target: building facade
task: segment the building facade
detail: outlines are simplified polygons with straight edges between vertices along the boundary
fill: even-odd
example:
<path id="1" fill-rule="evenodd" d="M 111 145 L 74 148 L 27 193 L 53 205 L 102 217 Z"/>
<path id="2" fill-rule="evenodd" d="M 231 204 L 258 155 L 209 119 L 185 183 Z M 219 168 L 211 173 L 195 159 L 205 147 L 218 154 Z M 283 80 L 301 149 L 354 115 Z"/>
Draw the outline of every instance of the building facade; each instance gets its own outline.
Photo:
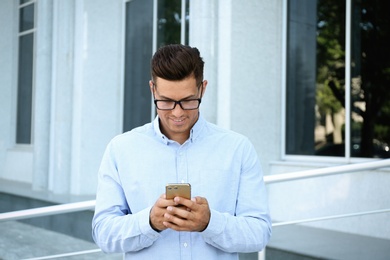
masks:
<path id="1" fill-rule="evenodd" d="M 148 84 L 150 57 L 159 46 L 171 43 L 182 43 L 198 47 L 205 61 L 205 77 L 209 82 L 200 112 L 210 121 L 248 136 L 255 146 L 266 175 L 389 158 L 390 120 L 389 73 L 390 54 L 387 49 L 390 32 L 387 17 L 383 12 L 388 4 L 384 2 L 351 0 L 342 1 L 280 0 L 223 1 L 101 0 L 2 0 L 0 4 L 0 119 L 0 182 L 24 187 L 24 194 L 37 192 L 55 196 L 94 196 L 97 183 L 97 172 L 106 144 L 116 135 L 152 120 L 155 115 Z M 272 217 L 275 222 L 385 208 L 390 206 L 390 169 L 379 170 L 268 185 Z M 386 224 L 390 214 L 368 216 L 310 224 L 323 228 L 390 239 L 390 227 Z"/>

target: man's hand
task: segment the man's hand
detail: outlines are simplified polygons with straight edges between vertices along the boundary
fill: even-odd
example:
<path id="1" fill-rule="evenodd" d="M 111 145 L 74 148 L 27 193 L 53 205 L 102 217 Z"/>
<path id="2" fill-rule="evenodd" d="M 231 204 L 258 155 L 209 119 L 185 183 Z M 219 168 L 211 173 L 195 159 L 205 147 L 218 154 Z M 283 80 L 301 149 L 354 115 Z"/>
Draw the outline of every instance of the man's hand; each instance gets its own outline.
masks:
<path id="1" fill-rule="evenodd" d="M 173 205 L 168 205 L 163 216 L 164 219 L 162 223 L 165 228 L 169 228 L 173 229 L 177 231 L 196 231 L 200 232 L 206 229 L 208 225 L 211 215 L 210 210 L 207 199 L 202 197 L 195 197 L 190 200 L 183 198 L 179 197 L 175 197 L 173 201 L 177 205 L 182 205 L 185 207 L 176 207 Z"/>
<path id="2" fill-rule="evenodd" d="M 161 231 L 166 229 L 167 227 L 162 223 L 166 220 L 164 216 L 167 211 L 167 207 L 172 206 L 176 205 L 175 204 L 173 200 L 168 200 L 167 201 L 166 196 L 164 192 L 155 203 L 152 208 L 150 212 L 149 217 L 150 224 L 153 229 L 157 231 Z"/>

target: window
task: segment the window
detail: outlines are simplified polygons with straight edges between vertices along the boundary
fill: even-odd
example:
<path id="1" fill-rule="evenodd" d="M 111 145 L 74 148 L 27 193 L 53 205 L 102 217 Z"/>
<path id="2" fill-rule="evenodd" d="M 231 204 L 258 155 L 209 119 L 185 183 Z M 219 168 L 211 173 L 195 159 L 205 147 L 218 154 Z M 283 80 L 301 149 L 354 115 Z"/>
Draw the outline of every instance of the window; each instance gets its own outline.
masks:
<path id="1" fill-rule="evenodd" d="M 19 35 L 18 70 L 18 81 L 17 104 L 16 136 L 16 143 L 21 144 L 31 144 L 32 126 L 32 115 L 33 107 L 32 109 L 33 95 L 33 73 L 34 45 L 35 23 L 34 24 L 35 13 L 35 5 L 34 1 L 25 1 L 21 0 L 19 8 Z"/>
<path id="2" fill-rule="evenodd" d="M 158 0 L 157 35 L 157 45 L 158 47 L 173 43 L 179 43 L 188 44 L 188 35 L 189 13 L 189 0 L 184 1 L 182 0 Z M 185 16 L 185 18 L 182 22 L 182 16 Z"/>
<path id="3" fill-rule="evenodd" d="M 150 59 L 152 54 L 153 30 L 153 0 L 134 0 L 126 3 L 125 55 L 124 92 L 124 106 L 123 131 L 126 131 L 150 121 L 151 115 L 151 107 L 150 92 L 148 84 L 150 77 Z"/>
<path id="4" fill-rule="evenodd" d="M 126 2 L 125 54 L 124 93 L 123 132 L 151 121 L 151 119 L 154 115 L 152 108 L 152 99 L 148 83 L 150 79 L 150 59 L 156 48 L 171 43 L 181 43 L 188 44 L 188 32 L 189 0 L 134 0 Z M 154 17 L 152 5 L 157 8 L 157 17 Z M 156 32 L 154 36 L 154 28 Z M 185 16 L 184 20 L 181 19 Z"/>
<path id="5" fill-rule="evenodd" d="M 287 45 L 286 138 L 286 155 L 304 155 L 375 158 L 390 158 L 390 48 L 390 19 L 386 11 L 390 8 L 390 3 L 381 1 L 350 0 L 344 1 L 312 0 L 289 0 L 288 5 Z"/>

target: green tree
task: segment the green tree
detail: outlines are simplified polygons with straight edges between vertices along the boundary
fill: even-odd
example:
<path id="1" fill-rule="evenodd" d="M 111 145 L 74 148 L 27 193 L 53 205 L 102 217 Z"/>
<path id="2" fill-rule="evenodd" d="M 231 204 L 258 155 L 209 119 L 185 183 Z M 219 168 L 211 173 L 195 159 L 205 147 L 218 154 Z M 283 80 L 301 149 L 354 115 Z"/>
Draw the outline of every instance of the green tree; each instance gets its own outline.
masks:
<path id="1" fill-rule="evenodd" d="M 351 55 L 352 59 L 351 76 L 357 82 L 351 82 L 351 110 L 362 118 L 362 123 L 356 125 L 358 131 L 352 131 L 352 138 L 360 142 L 360 153 L 355 156 L 368 157 L 376 156 L 374 145 L 380 143 L 390 143 L 390 90 L 390 48 L 390 17 L 387 12 L 390 8 L 390 2 L 377 0 L 354 0 L 352 6 L 352 38 Z M 319 0 L 318 4 L 317 59 L 317 103 L 322 111 L 338 111 L 345 106 L 345 84 L 344 80 L 345 62 L 345 2 L 336 0 Z M 384 154 L 378 156 L 387 157 L 388 155 Z M 358 104 L 365 104 L 363 108 Z"/>

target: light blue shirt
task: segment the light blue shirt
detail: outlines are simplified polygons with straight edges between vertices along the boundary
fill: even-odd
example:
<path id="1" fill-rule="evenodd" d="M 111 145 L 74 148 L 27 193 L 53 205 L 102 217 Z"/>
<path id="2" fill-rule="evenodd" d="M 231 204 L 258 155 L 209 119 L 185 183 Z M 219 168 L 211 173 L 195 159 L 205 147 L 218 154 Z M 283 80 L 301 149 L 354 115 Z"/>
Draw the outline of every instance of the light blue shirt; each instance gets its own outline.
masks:
<path id="1" fill-rule="evenodd" d="M 93 220 L 93 239 L 104 252 L 124 252 L 127 259 L 238 259 L 238 252 L 260 252 L 268 243 L 271 233 L 271 223 L 266 192 L 261 167 L 255 149 L 246 137 L 228 130 L 223 129 L 206 121 L 201 116 L 191 130 L 189 139 L 181 145 L 163 135 L 160 130 L 158 116 L 153 122 L 115 137 L 108 145 L 102 160 L 99 172 L 95 214 Z M 191 183 L 192 197 L 199 196 L 205 197 L 208 201 L 211 212 L 210 222 L 204 232 L 180 232 L 169 229 L 159 232 L 152 229 L 149 223 L 149 212 L 160 195 L 165 192 L 166 183 Z"/>

